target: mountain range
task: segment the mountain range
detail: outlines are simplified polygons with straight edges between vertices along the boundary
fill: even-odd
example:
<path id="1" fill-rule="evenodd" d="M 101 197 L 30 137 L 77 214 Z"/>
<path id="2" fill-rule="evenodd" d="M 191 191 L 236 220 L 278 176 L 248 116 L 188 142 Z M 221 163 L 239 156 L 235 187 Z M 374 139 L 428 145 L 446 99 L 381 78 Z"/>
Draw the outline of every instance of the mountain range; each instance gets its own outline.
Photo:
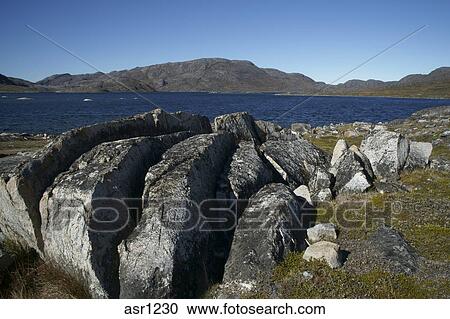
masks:
<path id="1" fill-rule="evenodd" d="M 288 73 L 275 69 L 258 67 L 250 61 L 215 58 L 205 58 L 190 61 L 160 64 L 107 73 L 97 73 L 73 75 L 69 74 L 56 74 L 34 83 L 24 80 L 5 76 L 0 74 L 0 92 L 101 92 L 131 91 L 148 92 L 158 91 L 167 92 L 271 92 L 285 94 L 325 95 L 395 96 L 414 97 L 445 97 L 450 98 L 450 67 L 441 67 L 428 74 L 414 74 L 406 76 L 398 81 L 360 80 L 350 80 L 344 83 L 334 85 L 318 82 L 307 76 L 300 73 Z"/>

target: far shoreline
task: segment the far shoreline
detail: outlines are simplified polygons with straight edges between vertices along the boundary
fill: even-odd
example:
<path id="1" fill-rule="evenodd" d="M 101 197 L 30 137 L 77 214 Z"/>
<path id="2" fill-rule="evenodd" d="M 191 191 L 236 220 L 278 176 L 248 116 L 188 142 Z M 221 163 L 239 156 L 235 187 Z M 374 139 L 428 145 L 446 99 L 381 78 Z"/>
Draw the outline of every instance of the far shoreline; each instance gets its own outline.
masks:
<path id="1" fill-rule="evenodd" d="M 318 95 L 312 94 L 307 94 L 283 92 L 220 92 L 198 91 L 139 91 L 135 92 L 131 91 L 107 91 L 103 92 L 89 91 L 85 92 L 65 91 L 55 92 L 57 91 L 0 91 L 0 95 L 11 94 L 17 95 L 24 94 L 121 94 L 125 93 L 134 94 L 149 94 L 153 93 L 160 94 L 160 93 L 165 94 L 175 93 L 184 94 L 188 93 L 197 94 L 207 94 L 212 95 L 216 94 L 229 95 L 247 95 L 253 94 L 270 95 L 288 97 L 330 97 L 363 98 L 383 98 L 406 99 L 421 99 L 444 100 L 450 100 L 450 97 L 409 96 L 378 95 L 344 95 L 322 94 Z"/>

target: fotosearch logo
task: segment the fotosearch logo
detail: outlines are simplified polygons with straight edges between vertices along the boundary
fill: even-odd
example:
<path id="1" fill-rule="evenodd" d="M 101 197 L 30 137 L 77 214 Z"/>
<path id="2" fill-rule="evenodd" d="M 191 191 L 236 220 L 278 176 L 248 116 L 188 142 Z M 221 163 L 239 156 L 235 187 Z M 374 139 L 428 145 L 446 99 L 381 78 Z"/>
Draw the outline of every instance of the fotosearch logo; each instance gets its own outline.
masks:
<path id="1" fill-rule="evenodd" d="M 390 226 L 397 215 L 402 212 L 401 202 L 395 201 L 386 201 L 375 206 L 370 200 L 336 202 L 321 202 L 319 208 L 314 208 L 305 201 L 301 207 L 289 203 L 284 207 L 275 207 L 260 211 L 253 209 L 251 216 L 246 216 L 244 210 L 248 204 L 248 200 L 228 199 L 208 199 L 198 203 L 194 200 L 166 198 L 152 199 L 145 202 L 138 198 L 117 199 L 113 198 L 98 198 L 82 205 L 65 200 L 59 201 L 64 204 L 59 207 L 59 215 L 64 217 L 52 221 L 52 228 L 63 228 L 70 224 L 73 219 L 84 218 L 90 232 L 103 233 L 118 233 L 135 227 L 142 218 L 165 228 L 181 231 L 229 231 L 235 229 L 240 219 L 240 226 L 241 230 L 264 229 L 267 225 L 267 219 L 276 214 L 277 208 L 285 220 L 284 227 L 294 230 L 305 230 L 315 224 L 316 220 L 325 221 L 332 221 L 337 227 L 348 229 L 371 229 L 380 222 Z"/>

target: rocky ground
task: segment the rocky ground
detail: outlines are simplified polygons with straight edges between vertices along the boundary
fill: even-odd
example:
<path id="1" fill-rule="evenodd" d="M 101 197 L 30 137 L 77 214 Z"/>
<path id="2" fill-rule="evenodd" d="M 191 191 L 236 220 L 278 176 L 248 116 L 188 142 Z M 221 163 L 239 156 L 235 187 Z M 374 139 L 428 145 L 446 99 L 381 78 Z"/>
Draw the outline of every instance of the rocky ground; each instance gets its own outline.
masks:
<path id="1" fill-rule="evenodd" d="M 248 298 L 450 298 L 450 122 L 450 106 L 419 111 L 407 119 L 384 123 L 354 123 L 312 128 L 308 124 L 297 123 L 286 129 L 270 122 L 256 121 L 246 113 L 229 114 L 216 118 L 210 126 L 206 118 L 182 113 L 169 114 L 159 110 L 122 120 L 73 130 L 57 137 L 4 134 L 0 136 L 0 213 L 0 293 L 1 297 L 94 298 L 234 297 Z"/>

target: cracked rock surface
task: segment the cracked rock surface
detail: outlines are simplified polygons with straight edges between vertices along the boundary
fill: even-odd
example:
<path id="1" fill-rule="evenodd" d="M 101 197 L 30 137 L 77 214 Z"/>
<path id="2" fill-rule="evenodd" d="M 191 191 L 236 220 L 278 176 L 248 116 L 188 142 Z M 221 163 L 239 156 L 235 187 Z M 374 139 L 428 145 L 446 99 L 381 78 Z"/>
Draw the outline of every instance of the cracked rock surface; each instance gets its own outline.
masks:
<path id="1" fill-rule="evenodd" d="M 202 213 L 199 206 L 204 200 L 214 198 L 216 179 L 223 169 L 228 155 L 235 146 L 233 136 L 227 132 L 194 136 L 174 146 L 163 155 L 162 161 L 150 168 L 145 179 L 144 202 L 142 216 L 132 234 L 120 247 L 120 274 L 121 298 L 193 297 L 204 291 L 208 286 L 210 269 L 208 269 L 208 243 L 213 239 L 214 233 L 207 230 L 209 225 L 201 225 Z"/>

